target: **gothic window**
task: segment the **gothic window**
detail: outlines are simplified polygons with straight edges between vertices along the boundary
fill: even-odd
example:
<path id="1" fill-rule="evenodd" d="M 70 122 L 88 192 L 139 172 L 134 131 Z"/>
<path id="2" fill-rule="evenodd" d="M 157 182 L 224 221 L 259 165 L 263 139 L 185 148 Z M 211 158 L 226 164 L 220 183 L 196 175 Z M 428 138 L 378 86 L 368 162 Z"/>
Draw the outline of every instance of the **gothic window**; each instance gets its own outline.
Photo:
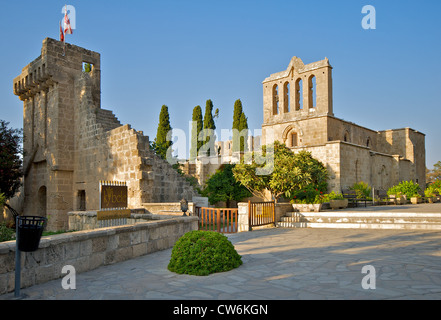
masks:
<path id="1" fill-rule="evenodd" d="M 316 77 L 313 75 L 309 77 L 308 85 L 309 103 L 309 108 L 315 108 L 316 106 Z"/>
<path id="2" fill-rule="evenodd" d="M 346 130 L 344 134 L 344 139 L 342 139 L 346 142 L 350 142 L 350 138 L 349 131 Z"/>
<path id="3" fill-rule="evenodd" d="M 368 137 L 366 142 L 366 146 L 369 147 L 370 147 L 371 143 L 371 141 L 369 137 Z"/>
<path id="4" fill-rule="evenodd" d="M 275 84 L 273 87 L 273 115 L 277 115 L 279 112 L 279 102 L 278 89 L 278 85 Z"/>
<path id="5" fill-rule="evenodd" d="M 289 82 L 285 82 L 284 87 L 284 113 L 290 112 L 290 86 Z"/>
<path id="6" fill-rule="evenodd" d="M 302 79 L 298 78 L 295 84 L 296 85 L 295 92 L 295 110 L 302 110 L 303 108 L 303 83 Z"/>

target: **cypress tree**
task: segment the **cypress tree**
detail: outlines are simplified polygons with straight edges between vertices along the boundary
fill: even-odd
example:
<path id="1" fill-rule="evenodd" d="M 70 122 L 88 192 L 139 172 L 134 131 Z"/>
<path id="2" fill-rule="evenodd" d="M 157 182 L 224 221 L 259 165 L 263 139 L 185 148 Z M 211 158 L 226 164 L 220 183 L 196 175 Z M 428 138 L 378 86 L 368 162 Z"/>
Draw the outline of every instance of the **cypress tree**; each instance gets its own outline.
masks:
<path id="1" fill-rule="evenodd" d="M 232 130 L 233 128 L 232 143 L 232 151 L 234 152 L 239 151 L 240 144 L 239 141 L 239 133 L 240 119 L 243 112 L 243 109 L 242 104 L 240 99 L 238 99 L 237 101 L 236 99 L 234 106 L 233 123 Z"/>
<path id="2" fill-rule="evenodd" d="M 191 143 L 190 156 L 190 160 L 194 160 L 197 157 L 199 149 L 203 146 L 203 141 L 199 141 L 199 135 L 203 128 L 203 124 L 202 111 L 201 107 L 198 104 L 193 110 L 192 120 Z"/>
<path id="3" fill-rule="evenodd" d="M 171 156 L 172 153 L 170 148 L 172 144 L 171 137 L 172 132 L 172 128 L 170 124 L 170 118 L 167 105 L 163 105 L 160 114 L 159 119 L 159 123 L 155 140 L 155 146 L 154 148 L 157 154 L 161 156 L 162 158 L 166 159 Z M 167 135 L 169 135 L 169 142 L 167 139 Z"/>
<path id="4" fill-rule="evenodd" d="M 216 128 L 213 117 L 212 112 L 213 108 L 213 104 L 211 100 L 207 100 L 206 102 L 205 113 L 203 123 L 204 123 L 203 127 L 204 131 L 204 150 L 207 150 L 207 156 L 214 155 L 216 154 L 215 149 L 214 151 L 215 139 L 215 135 L 214 131 Z"/>
<path id="5" fill-rule="evenodd" d="M 247 118 L 244 113 L 242 113 L 240 119 L 239 127 L 239 131 L 242 135 L 240 137 L 240 151 L 241 151 L 245 152 L 248 148 L 247 144 L 248 132 L 248 127 Z"/>

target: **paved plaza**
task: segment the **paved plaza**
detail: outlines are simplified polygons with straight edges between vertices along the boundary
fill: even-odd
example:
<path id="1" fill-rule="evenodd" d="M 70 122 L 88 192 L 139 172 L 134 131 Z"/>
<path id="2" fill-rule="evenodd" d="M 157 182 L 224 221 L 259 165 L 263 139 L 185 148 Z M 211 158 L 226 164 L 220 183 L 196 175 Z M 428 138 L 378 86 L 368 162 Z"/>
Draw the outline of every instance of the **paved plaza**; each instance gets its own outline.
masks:
<path id="1" fill-rule="evenodd" d="M 300 300 L 330 299 L 367 300 L 398 299 L 441 299 L 441 232 L 433 231 L 350 229 L 294 229 L 273 228 L 228 235 L 242 257 L 243 265 L 231 271 L 203 277 L 176 274 L 167 270 L 171 249 L 162 251 L 76 275 L 76 290 L 63 290 L 60 279 L 20 290 L 30 300 L 150 300 L 154 299 L 181 300 Z M 363 289 L 362 283 L 366 278 L 376 289 Z M 13 293 L 0 296 L 0 300 L 13 299 Z M 368 272 L 362 273 L 363 266 L 371 266 Z"/>

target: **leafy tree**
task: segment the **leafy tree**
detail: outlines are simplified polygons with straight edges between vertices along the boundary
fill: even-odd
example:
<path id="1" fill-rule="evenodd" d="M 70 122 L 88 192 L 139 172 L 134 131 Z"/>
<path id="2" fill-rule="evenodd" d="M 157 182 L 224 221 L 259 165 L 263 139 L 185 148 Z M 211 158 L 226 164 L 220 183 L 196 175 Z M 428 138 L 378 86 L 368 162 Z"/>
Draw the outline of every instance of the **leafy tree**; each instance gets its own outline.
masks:
<path id="1" fill-rule="evenodd" d="M 216 128 L 212 113 L 213 111 L 213 104 L 211 100 L 207 100 L 206 103 L 204 118 L 203 123 L 203 131 L 204 129 L 203 137 L 204 135 L 203 147 L 202 147 L 204 151 L 207 151 L 207 156 L 213 155 L 217 154 L 215 152 L 214 144 L 215 146 L 215 135 L 214 131 Z"/>
<path id="2" fill-rule="evenodd" d="M 239 182 L 234 178 L 233 171 L 234 165 L 229 164 L 225 164 L 220 167 L 206 182 L 206 188 L 202 191 L 202 195 L 208 197 L 210 204 L 214 204 L 220 201 L 226 202 L 227 209 L 230 206 L 230 201 L 239 201 L 243 199 L 251 196 L 251 193 Z"/>
<path id="3" fill-rule="evenodd" d="M 234 177 L 244 185 L 250 192 L 259 197 L 264 198 L 265 190 L 268 190 L 276 201 L 282 196 L 292 198 L 299 191 L 304 189 L 313 187 L 319 191 L 326 191 L 327 187 L 327 171 L 323 164 L 312 157 L 311 153 L 306 151 L 301 151 L 295 155 L 283 144 L 277 141 L 272 145 L 262 147 L 262 153 L 255 152 L 251 153 L 251 159 L 247 159 L 244 163 L 237 164 L 233 171 Z"/>
<path id="4" fill-rule="evenodd" d="M 22 160 L 21 156 L 22 152 L 21 144 L 22 140 L 22 130 L 16 129 L 8 128 L 9 123 L 2 120 L 0 120 L 0 193 L 3 193 L 5 198 L 7 200 L 14 196 L 20 185 L 20 179 L 22 176 Z"/>
<path id="5" fill-rule="evenodd" d="M 203 128 L 203 124 L 202 111 L 201 107 L 198 104 L 193 110 L 192 121 L 191 143 L 190 156 L 190 160 L 194 160 L 197 156 L 200 148 L 202 147 L 203 143 L 203 141 L 199 141 L 199 136 Z"/>
<path id="6" fill-rule="evenodd" d="M 438 180 L 441 180 L 441 161 L 438 161 L 434 166 L 433 170 L 426 170 L 426 177 L 427 183 L 432 183 Z"/>
<path id="7" fill-rule="evenodd" d="M 21 145 L 22 139 L 22 129 L 16 129 L 8 128 L 9 123 L 2 120 L 0 120 L 0 199 L 0 209 L 4 205 L 9 208 L 12 212 L 16 214 L 16 211 L 7 204 L 6 201 L 13 197 L 18 190 L 21 184 L 20 180 L 23 174 L 22 171 L 22 149 Z"/>
<path id="8" fill-rule="evenodd" d="M 165 159 L 171 159 L 172 152 L 170 148 L 172 144 L 171 138 L 172 132 L 172 128 L 170 124 L 170 118 L 167 105 L 163 105 L 160 112 L 158 129 L 157 130 L 157 134 L 154 142 L 153 147 L 156 153 Z"/>

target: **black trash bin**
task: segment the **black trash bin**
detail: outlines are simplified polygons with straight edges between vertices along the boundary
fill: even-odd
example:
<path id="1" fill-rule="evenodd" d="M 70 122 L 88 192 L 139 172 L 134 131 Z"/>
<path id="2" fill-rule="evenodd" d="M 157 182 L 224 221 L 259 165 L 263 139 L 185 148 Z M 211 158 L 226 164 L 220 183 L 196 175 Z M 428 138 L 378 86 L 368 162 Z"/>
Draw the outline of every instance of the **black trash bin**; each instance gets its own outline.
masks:
<path id="1" fill-rule="evenodd" d="M 23 252 L 32 252 L 37 250 L 39 246 L 40 241 L 44 228 L 46 225 L 47 219 L 43 217 L 33 216 L 18 216 L 17 219 L 17 231 L 18 249 Z"/>

